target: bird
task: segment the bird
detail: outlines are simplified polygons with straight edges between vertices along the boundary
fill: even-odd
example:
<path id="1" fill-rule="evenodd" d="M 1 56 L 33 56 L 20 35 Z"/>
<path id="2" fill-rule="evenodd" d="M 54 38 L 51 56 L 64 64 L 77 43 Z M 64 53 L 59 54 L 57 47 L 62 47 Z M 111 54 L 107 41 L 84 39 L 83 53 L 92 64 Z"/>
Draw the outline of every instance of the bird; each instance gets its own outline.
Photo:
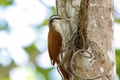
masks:
<path id="1" fill-rule="evenodd" d="M 59 65 L 60 63 L 59 55 L 62 54 L 62 47 L 63 43 L 62 45 L 63 38 L 62 33 L 63 32 L 62 27 L 61 25 L 64 20 L 69 20 L 66 18 L 61 17 L 58 15 L 54 15 L 50 17 L 49 20 L 48 27 L 49 25 L 48 39 L 48 51 L 51 62 L 51 63 L 54 67 L 55 63 L 60 66 L 58 66 L 58 67 L 60 71 L 64 77 L 64 78 L 68 79 L 69 80 L 68 77 L 69 79 L 69 76 L 67 72 L 62 65 Z"/>
<path id="2" fill-rule="evenodd" d="M 59 27 L 60 29 L 60 24 L 62 20 L 62 18 L 61 17 L 57 15 L 54 15 L 50 17 L 49 22 L 49 26 L 48 39 L 48 50 L 52 65 L 54 65 L 56 62 L 58 64 L 60 62 L 58 58 L 59 55 L 61 51 L 62 43 L 62 38 L 61 34 L 58 30 Z"/>

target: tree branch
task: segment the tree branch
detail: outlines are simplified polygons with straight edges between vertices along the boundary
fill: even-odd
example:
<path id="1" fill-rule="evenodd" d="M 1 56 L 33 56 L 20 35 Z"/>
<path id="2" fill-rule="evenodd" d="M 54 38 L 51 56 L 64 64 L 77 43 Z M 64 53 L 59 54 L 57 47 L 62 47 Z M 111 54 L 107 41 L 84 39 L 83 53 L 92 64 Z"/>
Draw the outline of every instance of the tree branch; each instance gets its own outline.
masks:
<path id="1" fill-rule="evenodd" d="M 71 21 L 64 22 L 61 27 L 63 28 L 64 34 L 63 42 L 63 46 L 62 46 L 65 51 L 60 55 L 61 64 L 60 64 L 67 73 L 68 76 L 69 74 L 69 79 L 66 79 L 64 75 L 63 74 L 64 80 L 100 80 L 115 80 L 115 53 L 113 45 L 113 0 L 68 0 L 56 0 L 57 10 L 57 14 L 61 16 L 66 18 L 66 17 L 71 19 Z"/>

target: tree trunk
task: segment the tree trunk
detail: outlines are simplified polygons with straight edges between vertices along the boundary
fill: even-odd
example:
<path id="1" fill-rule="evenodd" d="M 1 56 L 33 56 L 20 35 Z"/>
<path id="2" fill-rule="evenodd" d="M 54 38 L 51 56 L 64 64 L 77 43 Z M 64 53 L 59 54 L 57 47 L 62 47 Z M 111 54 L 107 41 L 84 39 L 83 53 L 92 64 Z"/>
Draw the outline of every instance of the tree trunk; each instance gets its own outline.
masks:
<path id="1" fill-rule="evenodd" d="M 115 52 L 113 42 L 114 42 L 113 37 L 113 0 L 56 0 L 56 4 L 57 14 L 65 18 L 69 18 L 71 20 L 69 21 L 63 22 L 62 26 L 64 32 L 62 33 L 66 35 L 63 40 L 63 47 L 64 51 L 61 56 L 62 56 L 60 60 L 61 60 L 61 65 L 67 73 L 67 74 L 69 77 L 70 78 L 66 78 L 63 73 L 63 80 L 115 80 L 115 73 L 116 75 L 115 66 Z"/>

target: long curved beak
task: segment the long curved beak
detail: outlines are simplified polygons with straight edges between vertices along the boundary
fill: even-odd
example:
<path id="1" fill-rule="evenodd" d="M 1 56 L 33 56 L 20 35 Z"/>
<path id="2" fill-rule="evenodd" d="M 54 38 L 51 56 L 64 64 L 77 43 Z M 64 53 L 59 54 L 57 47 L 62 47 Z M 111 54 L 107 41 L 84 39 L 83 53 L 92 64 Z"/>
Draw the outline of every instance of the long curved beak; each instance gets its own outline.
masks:
<path id="1" fill-rule="evenodd" d="M 60 20 L 65 21 L 74 21 L 72 19 L 68 18 L 63 18 Z"/>

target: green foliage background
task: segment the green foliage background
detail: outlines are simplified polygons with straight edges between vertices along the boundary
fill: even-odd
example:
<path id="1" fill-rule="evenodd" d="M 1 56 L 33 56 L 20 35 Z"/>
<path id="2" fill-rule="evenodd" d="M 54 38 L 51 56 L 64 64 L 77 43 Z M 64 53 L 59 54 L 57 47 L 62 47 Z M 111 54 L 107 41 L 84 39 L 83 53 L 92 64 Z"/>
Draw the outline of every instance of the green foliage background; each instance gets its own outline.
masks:
<path id="1" fill-rule="evenodd" d="M 24 51 L 25 49 L 29 55 L 30 59 L 31 62 L 35 65 L 36 69 L 36 70 L 38 73 L 42 73 L 45 77 L 46 79 L 44 80 L 51 80 L 49 76 L 50 71 L 54 68 L 44 69 L 38 66 L 35 62 L 36 55 L 37 57 L 39 53 L 40 55 L 41 53 L 36 47 L 34 41 L 33 44 L 28 47 L 24 47 Z M 13 61 L 9 66 L 5 67 L 4 67 L 0 65 L 0 80 L 10 80 L 9 75 L 9 71 L 15 67 L 17 67 L 15 63 Z M 0 0 L 0 6 L 1 8 L 5 8 L 10 6 L 13 5 L 14 0 Z M 5 26 L 4 24 L 4 26 L 0 26 L 0 30 L 4 30 L 9 31 L 9 29 L 8 22 L 6 21 L 4 21 Z M 38 30 L 43 26 L 48 24 L 48 20 L 44 20 L 44 22 L 38 26 L 35 26 L 36 30 L 40 31 Z M 55 9 L 52 7 L 49 8 L 52 10 L 53 14 L 55 13 Z M 30 80 L 32 79 L 27 79 Z"/>

